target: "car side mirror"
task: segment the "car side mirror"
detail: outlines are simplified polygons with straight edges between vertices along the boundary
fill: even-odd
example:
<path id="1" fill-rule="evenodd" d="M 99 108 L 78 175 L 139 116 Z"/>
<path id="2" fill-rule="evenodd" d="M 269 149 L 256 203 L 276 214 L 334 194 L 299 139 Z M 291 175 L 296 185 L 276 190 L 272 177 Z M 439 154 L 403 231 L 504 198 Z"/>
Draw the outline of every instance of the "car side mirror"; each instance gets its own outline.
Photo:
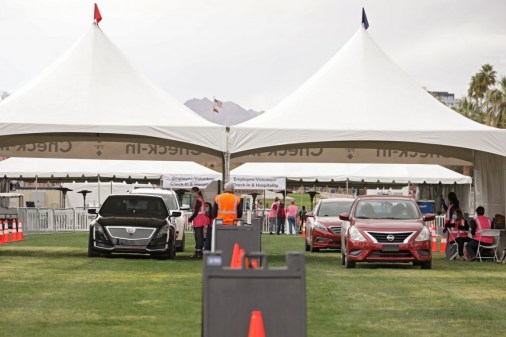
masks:
<path id="1" fill-rule="evenodd" d="M 178 211 L 173 211 L 170 216 L 173 217 L 180 217 L 182 214 L 182 212 Z"/>
<path id="2" fill-rule="evenodd" d="M 314 213 L 311 211 L 312 212 L 307 212 L 306 214 L 306 218 L 309 217 L 314 217 Z"/>
<path id="3" fill-rule="evenodd" d="M 97 214 L 97 209 L 93 208 L 90 208 L 87 210 L 88 214 Z"/>
<path id="4" fill-rule="evenodd" d="M 435 220 L 435 214 L 426 214 L 423 218 L 424 221 L 431 221 Z"/>
<path id="5" fill-rule="evenodd" d="M 339 216 L 340 220 L 347 221 L 349 221 L 349 214 L 347 213 L 343 213 L 339 214 Z"/>

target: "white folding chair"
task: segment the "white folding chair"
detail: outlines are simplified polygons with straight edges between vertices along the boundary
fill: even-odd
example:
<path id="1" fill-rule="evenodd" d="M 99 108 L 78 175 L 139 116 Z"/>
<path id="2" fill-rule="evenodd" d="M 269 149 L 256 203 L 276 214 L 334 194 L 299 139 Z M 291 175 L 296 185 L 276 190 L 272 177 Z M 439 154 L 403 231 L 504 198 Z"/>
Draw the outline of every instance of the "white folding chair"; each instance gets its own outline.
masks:
<path id="1" fill-rule="evenodd" d="M 456 259 L 458 255 L 458 245 L 450 231 L 448 231 L 447 240 L 449 242 L 446 247 L 445 256 L 445 258 L 449 261 Z"/>
<path id="2" fill-rule="evenodd" d="M 483 245 L 481 241 L 479 241 L 477 249 L 477 253 L 476 258 L 478 258 L 481 263 L 483 259 L 493 259 L 493 261 L 498 261 L 497 251 L 498 243 L 500 235 L 500 230 L 496 229 L 490 229 L 486 230 L 482 230 L 480 234 L 482 238 L 483 236 L 489 237 L 493 237 L 495 241 L 491 244 L 484 244 Z M 489 250 L 493 251 L 494 255 L 492 256 L 487 256 L 483 257 L 481 253 L 481 250 Z"/>

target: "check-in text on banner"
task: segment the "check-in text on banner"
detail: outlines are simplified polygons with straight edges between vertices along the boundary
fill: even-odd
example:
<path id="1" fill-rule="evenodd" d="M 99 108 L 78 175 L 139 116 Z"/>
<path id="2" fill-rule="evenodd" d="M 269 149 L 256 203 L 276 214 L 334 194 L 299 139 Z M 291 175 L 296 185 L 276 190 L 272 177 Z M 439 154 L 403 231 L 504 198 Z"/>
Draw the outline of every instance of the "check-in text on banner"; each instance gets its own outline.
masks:
<path id="1" fill-rule="evenodd" d="M 195 186 L 204 189 L 212 182 L 219 179 L 218 177 L 214 176 L 179 176 L 173 175 L 175 176 L 171 176 L 163 175 L 163 188 L 176 188 L 189 189 Z"/>
<path id="2" fill-rule="evenodd" d="M 286 178 L 282 177 L 268 177 L 246 176 L 231 176 L 230 179 L 234 184 L 234 189 L 245 190 L 286 190 Z"/>

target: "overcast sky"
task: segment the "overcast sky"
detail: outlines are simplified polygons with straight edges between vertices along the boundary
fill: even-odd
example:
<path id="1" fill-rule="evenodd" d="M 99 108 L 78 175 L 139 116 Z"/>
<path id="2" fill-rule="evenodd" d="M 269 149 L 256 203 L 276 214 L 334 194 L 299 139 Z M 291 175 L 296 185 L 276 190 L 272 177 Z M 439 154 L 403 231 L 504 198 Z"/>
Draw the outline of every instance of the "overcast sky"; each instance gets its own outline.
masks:
<path id="1" fill-rule="evenodd" d="M 182 103 L 191 98 L 214 97 L 226 101 L 234 101 L 248 109 L 267 110 L 283 100 L 328 61 L 361 26 L 361 7 L 365 7 L 370 25 L 368 32 L 383 50 L 420 85 L 430 90 L 449 91 L 460 97 L 465 94 L 471 77 L 486 63 L 492 64 L 499 75 L 506 76 L 506 0 L 239 0 L 97 0 L 103 19 L 100 26 L 107 36 L 122 50 L 137 69 L 144 73 Z M 52 63 L 90 28 L 93 20 L 93 0 L 0 0 L 0 90 L 14 92 Z"/>

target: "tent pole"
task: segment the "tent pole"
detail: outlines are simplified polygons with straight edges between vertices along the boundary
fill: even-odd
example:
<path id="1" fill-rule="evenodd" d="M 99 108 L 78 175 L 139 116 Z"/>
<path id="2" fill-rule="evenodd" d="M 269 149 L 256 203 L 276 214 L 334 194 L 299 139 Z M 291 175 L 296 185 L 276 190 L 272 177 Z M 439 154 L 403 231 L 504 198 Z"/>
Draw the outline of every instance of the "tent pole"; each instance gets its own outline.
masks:
<path id="1" fill-rule="evenodd" d="M 101 203 L 100 198 L 101 187 L 100 186 L 100 175 L 97 176 L 98 182 L 98 205 L 99 207 Z"/>
<path id="2" fill-rule="evenodd" d="M 347 178 L 346 181 L 346 194 L 348 197 L 349 193 L 349 178 Z"/>

